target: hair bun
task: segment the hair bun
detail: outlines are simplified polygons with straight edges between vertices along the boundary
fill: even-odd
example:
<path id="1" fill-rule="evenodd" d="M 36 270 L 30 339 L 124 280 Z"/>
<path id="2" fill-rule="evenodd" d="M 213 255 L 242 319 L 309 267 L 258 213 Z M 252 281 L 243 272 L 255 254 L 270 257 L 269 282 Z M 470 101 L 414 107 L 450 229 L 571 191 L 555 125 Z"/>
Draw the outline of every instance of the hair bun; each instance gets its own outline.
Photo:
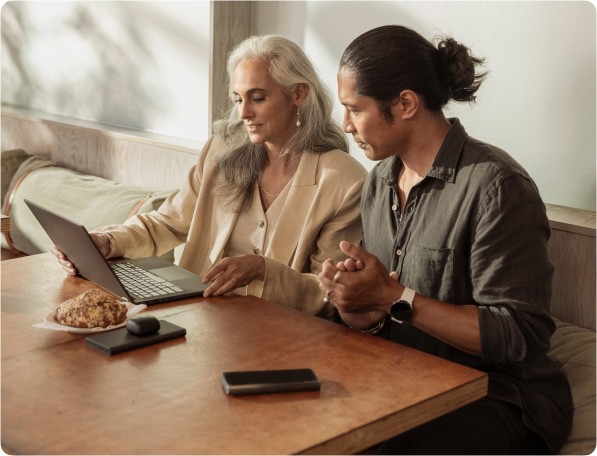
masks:
<path id="1" fill-rule="evenodd" d="M 482 64 L 484 60 L 473 56 L 469 48 L 459 43 L 452 38 L 443 38 L 438 45 L 438 50 L 440 58 L 439 65 L 439 73 L 443 83 L 448 91 L 448 97 L 457 101 L 475 101 L 475 94 L 486 75 L 486 72 L 476 74 L 475 67 Z"/>

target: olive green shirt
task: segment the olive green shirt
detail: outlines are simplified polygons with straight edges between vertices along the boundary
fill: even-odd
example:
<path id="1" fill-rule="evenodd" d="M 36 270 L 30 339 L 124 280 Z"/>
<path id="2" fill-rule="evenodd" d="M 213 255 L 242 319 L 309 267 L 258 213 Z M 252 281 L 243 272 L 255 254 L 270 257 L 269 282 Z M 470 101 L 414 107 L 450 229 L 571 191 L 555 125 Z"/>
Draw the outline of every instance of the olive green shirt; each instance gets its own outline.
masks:
<path id="1" fill-rule="evenodd" d="M 550 230 L 545 208 L 534 183 L 524 169 L 502 150 L 469 137 L 457 119 L 449 119 L 452 125 L 426 177 L 410 191 L 404 211 L 401 215 L 395 180 L 403 162 L 396 156 L 378 163 L 366 181 L 361 202 L 364 247 L 379 258 L 389 271 L 396 271 L 402 284 L 423 295 L 456 305 L 474 304 L 479 307 L 482 350 L 480 357 L 467 354 L 407 324 L 393 324 L 381 334 L 397 342 L 488 372 L 489 376 L 489 397 L 512 403 L 522 407 L 524 424 L 545 438 L 552 452 L 556 453 L 566 439 L 572 421 L 572 405 L 568 383 L 558 366 L 546 355 L 555 325 L 549 314 L 553 266 L 548 257 L 547 248 Z"/>

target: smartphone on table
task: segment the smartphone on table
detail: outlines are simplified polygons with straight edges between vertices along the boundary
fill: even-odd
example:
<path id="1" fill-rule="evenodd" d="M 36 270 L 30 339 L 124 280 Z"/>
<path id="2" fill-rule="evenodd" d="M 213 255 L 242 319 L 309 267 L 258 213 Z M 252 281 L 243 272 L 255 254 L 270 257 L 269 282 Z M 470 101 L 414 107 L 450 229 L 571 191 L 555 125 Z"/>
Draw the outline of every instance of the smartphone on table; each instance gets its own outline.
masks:
<path id="1" fill-rule="evenodd" d="M 232 371 L 222 373 L 221 378 L 225 392 L 229 395 L 240 395 L 273 393 L 307 391 L 320 391 L 320 382 L 313 371 L 307 368 L 301 368 L 299 369 L 269 370 L 247 371 Z"/>

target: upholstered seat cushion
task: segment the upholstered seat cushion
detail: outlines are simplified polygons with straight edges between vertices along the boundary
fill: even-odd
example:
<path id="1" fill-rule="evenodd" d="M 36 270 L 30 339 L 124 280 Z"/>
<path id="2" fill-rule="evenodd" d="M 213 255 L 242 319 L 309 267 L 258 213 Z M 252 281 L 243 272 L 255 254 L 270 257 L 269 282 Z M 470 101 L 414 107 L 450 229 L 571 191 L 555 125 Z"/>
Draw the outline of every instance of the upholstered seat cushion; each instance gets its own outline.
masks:
<path id="1" fill-rule="evenodd" d="M 566 375 L 570 384 L 574 408 L 573 427 L 567 441 L 560 451 L 560 454 L 573 454 L 577 455 L 590 454 L 595 450 L 596 444 L 596 340 L 594 331 L 555 319 L 556 323 L 556 330 L 551 339 L 550 357 L 558 363 Z"/>
<path id="2" fill-rule="evenodd" d="M 2 151 L 1 158 L 1 200 L 4 201 L 12 180 L 19 167 L 30 155 L 20 148 L 16 150 L 12 150 Z"/>
<path id="3" fill-rule="evenodd" d="M 172 190 L 156 189 L 124 185 L 107 179 L 84 174 L 56 165 L 46 157 L 33 155 L 22 162 L 12 177 L 3 209 L 8 210 L 11 220 L 11 227 L 8 239 L 3 236 L 2 248 L 15 248 L 22 253 L 32 254 L 50 251 L 53 244 L 24 202 L 26 198 L 85 226 L 89 230 L 105 225 L 123 222 L 134 213 L 148 212 L 158 208 Z M 168 259 L 173 260 L 173 254 L 169 254 Z M 12 197 L 11 205 L 7 200 Z"/>

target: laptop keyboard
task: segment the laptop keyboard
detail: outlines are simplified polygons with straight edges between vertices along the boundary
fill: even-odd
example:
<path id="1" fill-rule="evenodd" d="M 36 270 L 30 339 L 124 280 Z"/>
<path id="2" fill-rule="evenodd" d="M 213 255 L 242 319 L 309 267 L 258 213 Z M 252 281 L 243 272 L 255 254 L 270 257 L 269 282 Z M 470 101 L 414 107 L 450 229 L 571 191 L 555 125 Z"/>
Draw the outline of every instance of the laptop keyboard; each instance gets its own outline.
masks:
<path id="1" fill-rule="evenodd" d="M 110 264 L 114 272 L 128 292 L 138 298 L 147 298 L 157 296 L 161 296 L 184 291 L 170 282 L 147 271 L 129 262 L 119 262 L 121 263 Z"/>

